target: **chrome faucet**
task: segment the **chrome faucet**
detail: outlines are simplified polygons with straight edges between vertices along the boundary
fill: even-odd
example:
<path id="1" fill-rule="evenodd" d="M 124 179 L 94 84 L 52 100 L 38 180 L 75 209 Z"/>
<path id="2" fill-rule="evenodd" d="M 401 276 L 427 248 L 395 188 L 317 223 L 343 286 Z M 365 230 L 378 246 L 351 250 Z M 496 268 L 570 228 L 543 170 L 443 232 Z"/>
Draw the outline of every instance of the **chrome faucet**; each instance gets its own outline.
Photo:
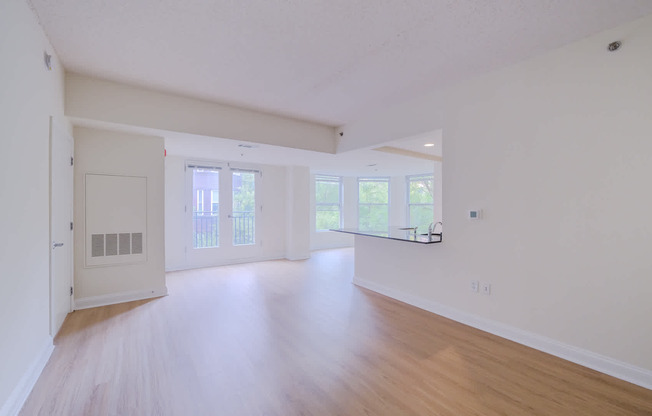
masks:
<path id="1" fill-rule="evenodd" d="M 435 232 L 437 225 L 440 225 L 443 229 L 443 225 L 441 221 L 440 222 L 432 223 L 429 225 L 428 230 L 428 236 L 431 237 Z"/>

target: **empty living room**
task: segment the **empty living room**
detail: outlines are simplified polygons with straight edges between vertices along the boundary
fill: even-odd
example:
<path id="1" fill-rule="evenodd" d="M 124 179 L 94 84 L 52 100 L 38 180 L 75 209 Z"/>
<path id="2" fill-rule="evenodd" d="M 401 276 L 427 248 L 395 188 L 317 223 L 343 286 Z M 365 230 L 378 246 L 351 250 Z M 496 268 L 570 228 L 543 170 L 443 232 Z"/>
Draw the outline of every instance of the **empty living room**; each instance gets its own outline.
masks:
<path id="1" fill-rule="evenodd" d="M 646 0 L 400 1 L 212 1 L 1 0 L 0 5 L 0 135 L 2 141 L 0 197 L 0 416 L 65 415 L 223 415 L 227 416 L 360 415 L 519 416 L 523 415 L 652 416 L 652 215 L 652 140 L 652 3 Z"/>

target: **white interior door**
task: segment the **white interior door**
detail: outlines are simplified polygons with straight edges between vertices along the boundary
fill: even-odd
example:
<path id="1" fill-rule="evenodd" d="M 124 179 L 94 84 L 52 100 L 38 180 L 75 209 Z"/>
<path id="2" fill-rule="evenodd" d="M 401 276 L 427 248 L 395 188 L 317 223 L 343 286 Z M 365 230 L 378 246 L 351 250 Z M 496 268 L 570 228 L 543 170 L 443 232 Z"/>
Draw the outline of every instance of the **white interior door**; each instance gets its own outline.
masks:
<path id="1" fill-rule="evenodd" d="M 72 218 L 73 196 L 73 173 L 72 160 L 73 150 L 73 139 L 64 128 L 51 117 L 50 122 L 50 239 L 50 332 L 52 336 L 56 335 L 67 315 L 72 309 L 73 266 L 72 259 Z"/>
<path id="2" fill-rule="evenodd" d="M 186 187 L 187 191 L 186 214 L 187 233 L 186 260 L 189 267 L 201 267 L 246 261 L 258 257 L 260 250 L 260 212 L 262 208 L 260 202 L 261 171 L 251 169 L 235 168 L 223 163 L 188 163 L 186 169 Z"/>

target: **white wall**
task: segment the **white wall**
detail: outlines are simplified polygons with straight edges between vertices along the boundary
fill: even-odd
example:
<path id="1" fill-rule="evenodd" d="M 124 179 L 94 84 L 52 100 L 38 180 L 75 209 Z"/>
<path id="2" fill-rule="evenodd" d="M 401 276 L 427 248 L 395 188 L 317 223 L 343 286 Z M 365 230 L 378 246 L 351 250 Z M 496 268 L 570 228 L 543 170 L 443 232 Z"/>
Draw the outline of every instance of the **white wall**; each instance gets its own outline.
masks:
<path id="1" fill-rule="evenodd" d="M 261 202 L 263 207 L 256 229 L 261 232 L 262 246 L 259 253 L 252 261 L 284 258 L 286 254 L 286 168 L 272 165 L 260 165 L 254 167 L 264 172 L 260 181 Z M 190 232 L 184 222 L 186 215 L 184 208 L 187 203 L 185 188 L 185 173 L 186 158 L 177 156 L 167 156 L 165 160 L 165 227 L 166 231 L 165 242 L 165 270 L 182 270 L 191 267 L 186 258 L 186 233 Z M 214 265 L 227 264 L 233 261 L 228 259 L 215 259 Z"/>
<path id="2" fill-rule="evenodd" d="M 90 120 L 208 136 L 270 144 L 288 147 L 331 153 L 335 153 L 336 137 L 334 128 L 318 124 L 220 104 L 155 91 L 70 73 L 66 77 L 66 116 Z"/>
<path id="3" fill-rule="evenodd" d="M 287 229 L 286 218 L 286 214 L 289 202 L 287 198 L 287 167 L 264 165 L 260 167 L 263 171 L 262 185 L 263 209 L 262 217 L 263 237 L 262 257 L 271 259 L 282 258 L 286 257 L 286 248 L 287 240 L 285 234 Z"/>
<path id="4" fill-rule="evenodd" d="M 445 163 L 445 158 L 444 161 L 438 162 L 434 162 L 433 176 L 434 196 L 433 195 L 434 203 L 434 222 L 443 222 L 443 179 L 442 175 L 443 171 L 443 163 Z M 438 227 L 437 231 L 441 230 Z"/>
<path id="5" fill-rule="evenodd" d="M 560 343 L 590 354 L 630 366 L 652 387 L 652 333 L 649 321 L 652 314 L 652 264 L 649 253 L 652 242 L 652 229 L 650 179 L 652 175 L 652 48 L 652 15 L 522 63 L 466 82 L 449 90 L 443 128 L 445 161 L 443 166 L 445 230 L 444 244 L 418 249 L 405 245 L 400 249 L 378 246 L 373 258 L 403 258 L 410 262 L 408 268 L 394 268 L 391 261 L 362 271 L 372 284 L 423 302 L 437 304 Z M 475 279 L 493 284 L 490 296 L 470 292 L 469 282 Z M 484 209 L 484 220 L 470 222 L 466 217 L 469 208 Z M 605 46 L 616 39 L 624 40 L 622 49 L 615 53 L 608 53 Z M 426 113 L 432 109 L 415 107 L 411 111 Z"/>
<path id="6" fill-rule="evenodd" d="M 187 268 L 185 252 L 186 248 L 185 219 L 186 216 L 185 207 L 187 203 L 186 199 L 185 184 L 186 179 L 185 174 L 185 158 L 173 156 L 168 155 L 165 159 L 165 271 L 180 270 Z"/>
<path id="7" fill-rule="evenodd" d="M 75 141 L 75 190 L 74 217 L 76 226 L 74 231 L 75 247 L 75 304 L 77 309 L 119 302 L 159 296 L 167 294 L 165 283 L 164 208 L 164 153 L 163 138 L 159 137 L 137 135 L 86 128 L 76 127 L 74 131 Z M 142 228 L 146 228 L 145 242 L 146 246 L 146 261 L 131 264 L 91 267 L 85 265 L 85 177 L 86 173 L 112 175 L 147 177 L 147 205 L 146 224 L 142 224 Z M 120 196 L 117 192 L 115 198 Z"/>
<path id="8" fill-rule="evenodd" d="M 286 258 L 290 260 L 298 260 L 305 259 L 310 257 L 310 219 L 311 215 L 310 196 L 311 178 L 309 168 L 301 166 L 291 166 L 286 168 L 286 198 L 287 202 L 286 211 Z"/>
<path id="9" fill-rule="evenodd" d="M 12 414 L 22 403 L 52 350 L 52 341 L 49 330 L 49 116 L 63 117 L 63 72 L 57 57 L 26 2 L 21 0 L 2 0 L 0 5 L 0 135 L 3 147 L 0 157 L 0 228 L 3 237 L 0 241 L 0 415 Z M 52 55 L 53 71 L 47 71 L 43 59 L 44 50 Z"/>

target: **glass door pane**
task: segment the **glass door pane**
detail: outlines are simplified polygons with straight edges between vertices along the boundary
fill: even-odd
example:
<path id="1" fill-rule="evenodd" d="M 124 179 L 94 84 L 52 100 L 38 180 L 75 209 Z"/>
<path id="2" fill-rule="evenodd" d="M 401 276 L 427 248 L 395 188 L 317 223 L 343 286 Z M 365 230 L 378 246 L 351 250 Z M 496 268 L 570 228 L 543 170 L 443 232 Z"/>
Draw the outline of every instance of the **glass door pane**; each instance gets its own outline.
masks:
<path id="1" fill-rule="evenodd" d="M 250 172 L 232 171 L 232 190 L 233 210 L 232 214 L 233 224 L 233 246 L 244 245 L 251 245 L 255 244 L 255 208 L 256 204 L 255 191 L 255 172 Z"/>
<path id="2" fill-rule="evenodd" d="M 192 229 L 193 227 L 193 248 L 206 248 L 219 247 L 219 170 L 215 170 L 202 168 L 193 168 L 192 176 L 193 196 Z"/>

